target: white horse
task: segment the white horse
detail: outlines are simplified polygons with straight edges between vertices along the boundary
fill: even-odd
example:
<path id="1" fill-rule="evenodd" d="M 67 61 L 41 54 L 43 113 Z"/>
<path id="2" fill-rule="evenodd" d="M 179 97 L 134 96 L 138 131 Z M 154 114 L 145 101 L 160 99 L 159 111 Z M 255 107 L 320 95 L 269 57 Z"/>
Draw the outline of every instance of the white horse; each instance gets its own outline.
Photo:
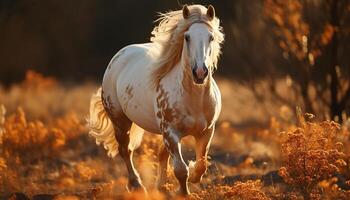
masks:
<path id="1" fill-rule="evenodd" d="M 133 150 L 138 147 L 142 139 L 144 130 L 153 133 L 162 134 L 164 143 L 159 150 L 159 171 L 158 186 L 160 190 L 166 182 L 167 166 L 170 153 L 174 168 L 174 173 L 180 184 L 180 193 L 189 195 L 188 181 L 195 183 L 200 181 L 207 168 L 207 155 L 211 139 L 214 132 L 215 123 L 218 118 L 221 108 L 221 94 L 212 76 L 220 53 L 220 46 L 224 39 L 219 20 L 216 16 L 213 6 L 206 7 L 199 5 L 191 6 L 184 6 L 182 10 L 169 12 L 161 15 L 158 26 L 153 29 L 151 43 L 130 45 L 119 51 L 110 62 L 104 74 L 102 86 L 91 99 L 89 124 L 90 128 L 90 134 L 95 137 L 98 144 L 103 143 L 109 155 L 113 157 L 119 152 L 126 164 L 129 179 L 128 188 L 132 190 L 139 189 L 145 189 L 136 170 L 133 165 L 132 158 Z M 196 143 L 196 162 L 191 162 L 189 168 L 184 161 L 181 152 L 181 139 L 188 135 L 194 136 Z"/>

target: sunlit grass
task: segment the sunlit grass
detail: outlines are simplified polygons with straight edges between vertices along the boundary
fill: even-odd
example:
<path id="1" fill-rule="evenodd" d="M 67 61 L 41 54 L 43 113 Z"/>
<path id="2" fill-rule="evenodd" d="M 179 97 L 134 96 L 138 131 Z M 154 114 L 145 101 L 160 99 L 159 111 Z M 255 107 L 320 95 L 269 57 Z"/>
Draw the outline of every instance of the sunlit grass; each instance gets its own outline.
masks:
<path id="1" fill-rule="evenodd" d="M 114 159 L 108 158 L 104 149 L 96 145 L 93 139 L 88 136 L 85 124 L 85 118 L 87 114 L 89 97 L 98 86 L 91 84 L 69 87 L 61 85 L 53 79 L 31 72 L 24 81 L 0 92 L 1 103 L 5 105 L 0 107 L 0 198 L 21 195 L 32 197 L 43 194 L 60 199 L 141 199 L 146 198 L 142 192 L 128 193 L 126 189 L 127 181 L 126 170 L 122 160 L 118 156 Z M 207 173 L 200 184 L 189 184 L 193 194 L 188 199 L 310 199 L 349 199 L 349 165 L 349 130 L 345 122 L 342 126 L 331 121 L 318 122 L 300 114 L 298 119 L 293 119 L 292 109 L 285 107 L 277 108 L 278 116 L 270 119 L 270 125 L 266 128 L 249 127 L 236 129 L 229 120 L 219 122 L 210 152 L 210 165 Z M 134 161 L 145 185 L 149 189 L 149 199 L 175 199 L 178 185 L 171 167 L 168 171 L 168 183 L 165 187 L 166 194 L 156 190 L 157 165 L 157 153 L 161 137 L 146 133 L 140 148 L 135 153 Z M 184 141 L 184 155 L 186 159 L 194 160 L 193 139 L 187 137 Z M 225 90 L 223 96 L 230 97 L 229 90 Z M 224 87 L 229 88 L 228 81 L 223 81 Z M 226 116 L 230 115 L 231 110 L 224 110 Z"/>

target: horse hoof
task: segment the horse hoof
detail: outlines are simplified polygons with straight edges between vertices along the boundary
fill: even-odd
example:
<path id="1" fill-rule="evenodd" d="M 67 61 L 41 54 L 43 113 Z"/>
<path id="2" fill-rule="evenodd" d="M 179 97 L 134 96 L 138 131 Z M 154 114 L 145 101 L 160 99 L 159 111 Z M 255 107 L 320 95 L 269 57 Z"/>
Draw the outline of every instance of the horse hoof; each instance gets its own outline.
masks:
<path id="1" fill-rule="evenodd" d="M 127 189 L 129 192 L 142 191 L 146 194 L 147 194 L 147 190 L 146 189 L 139 181 L 130 181 L 128 184 Z"/>

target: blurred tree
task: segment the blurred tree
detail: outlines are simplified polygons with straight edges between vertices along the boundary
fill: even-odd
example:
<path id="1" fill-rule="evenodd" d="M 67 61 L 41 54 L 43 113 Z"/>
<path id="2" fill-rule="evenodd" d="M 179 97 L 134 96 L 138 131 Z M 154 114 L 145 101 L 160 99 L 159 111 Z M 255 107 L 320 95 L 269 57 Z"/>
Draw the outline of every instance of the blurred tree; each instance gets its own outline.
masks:
<path id="1" fill-rule="evenodd" d="M 350 57 L 345 54 L 350 51 L 349 22 L 349 0 L 265 0 L 257 1 L 235 0 L 193 0 L 165 1 L 161 0 L 147 1 L 99 0 L 83 0 L 71 1 L 49 0 L 42 2 L 31 0 L 6 0 L 0 2 L 0 82 L 10 84 L 23 78 L 26 70 L 31 69 L 65 80 L 80 81 L 84 78 L 101 80 L 105 68 L 112 56 L 120 49 L 128 44 L 148 42 L 158 11 L 164 12 L 170 10 L 180 9 L 182 4 L 188 3 L 213 4 L 224 28 L 225 38 L 223 53 L 217 73 L 238 81 L 251 88 L 255 93 L 258 100 L 293 106 L 303 104 L 307 111 L 324 115 L 340 116 L 342 111 L 349 113 L 349 70 Z M 292 92 L 281 87 L 281 77 L 285 79 Z M 272 113 L 266 103 L 266 111 Z M 265 90 L 270 90 L 273 96 Z"/>
<path id="2" fill-rule="evenodd" d="M 267 19 L 273 23 L 273 32 L 282 51 L 282 55 L 288 62 L 290 66 L 286 71 L 290 81 L 295 83 L 292 87 L 295 93 L 301 95 L 301 99 L 307 112 L 329 115 L 333 119 L 341 121 L 346 113 L 349 114 L 350 87 L 350 73 L 349 58 L 346 54 L 349 50 L 349 42 L 350 30 L 349 17 L 350 5 L 349 0 L 264 0 L 264 13 Z"/>
<path id="3" fill-rule="evenodd" d="M 90 47 L 89 39 L 93 33 L 94 23 L 95 25 L 96 2 L 92 0 L 67 1 L 63 2 L 56 0 L 45 1 L 27 0 L 15 0 L 13 1 L 2 1 L 0 5 L 0 35 L 1 41 L 0 52 L 1 60 L 0 77 L 3 82 L 10 82 L 23 79 L 26 70 L 30 69 L 34 69 L 46 74 L 53 74 L 56 76 L 67 76 L 81 72 L 89 59 L 88 55 Z"/>

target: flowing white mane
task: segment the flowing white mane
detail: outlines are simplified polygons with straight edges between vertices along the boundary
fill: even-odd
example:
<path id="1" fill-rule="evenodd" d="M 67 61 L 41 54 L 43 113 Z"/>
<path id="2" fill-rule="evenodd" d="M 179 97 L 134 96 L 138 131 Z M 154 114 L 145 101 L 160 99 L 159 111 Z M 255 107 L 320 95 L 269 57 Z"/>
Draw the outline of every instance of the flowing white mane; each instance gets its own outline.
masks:
<path id="1" fill-rule="evenodd" d="M 203 6 L 199 5 L 192 5 L 188 7 L 190 12 L 190 16 L 186 19 L 183 18 L 182 10 L 172 11 L 166 13 L 160 14 L 160 18 L 155 21 L 160 23 L 153 29 L 152 33 L 151 42 L 158 44 L 161 48 L 161 52 L 159 57 L 156 63 L 155 69 L 153 72 L 153 76 L 154 84 L 158 85 L 160 81 L 180 60 L 183 46 L 184 34 L 192 24 L 197 23 L 206 23 L 211 30 L 213 34 L 214 40 L 211 44 L 211 53 L 210 58 L 209 67 L 216 68 L 219 55 L 221 54 L 221 45 L 224 39 L 224 35 L 222 32 L 222 28 L 220 25 L 220 21 L 216 16 L 211 21 L 206 14 L 208 9 Z"/>

